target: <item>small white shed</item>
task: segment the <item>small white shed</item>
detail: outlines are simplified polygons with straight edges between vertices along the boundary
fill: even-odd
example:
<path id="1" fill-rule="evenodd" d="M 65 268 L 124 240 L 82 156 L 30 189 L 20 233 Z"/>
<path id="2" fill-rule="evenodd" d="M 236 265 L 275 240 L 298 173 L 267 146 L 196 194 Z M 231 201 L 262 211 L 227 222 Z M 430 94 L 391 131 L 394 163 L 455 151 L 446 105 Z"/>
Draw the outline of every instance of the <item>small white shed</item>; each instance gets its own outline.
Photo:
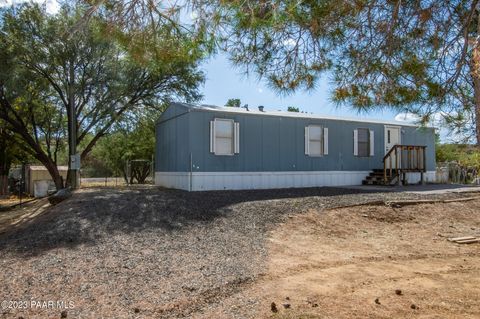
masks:
<path id="1" fill-rule="evenodd" d="M 26 192 L 32 196 L 37 197 L 43 197 L 47 196 L 49 190 L 55 190 L 55 186 L 53 181 L 47 169 L 44 166 L 30 165 L 26 167 L 25 176 L 25 188 Z M 65 180 L 67 176 L 68 166 L 58 166 L 59 173 Z"/>

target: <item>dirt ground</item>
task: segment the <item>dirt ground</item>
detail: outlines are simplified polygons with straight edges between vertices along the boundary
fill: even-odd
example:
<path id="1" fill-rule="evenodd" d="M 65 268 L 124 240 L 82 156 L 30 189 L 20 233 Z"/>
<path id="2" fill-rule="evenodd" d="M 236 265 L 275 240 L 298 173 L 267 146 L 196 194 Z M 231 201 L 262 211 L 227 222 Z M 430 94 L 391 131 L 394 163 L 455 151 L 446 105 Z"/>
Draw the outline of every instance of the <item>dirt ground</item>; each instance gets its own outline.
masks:
<path id="1" fill-rule="evenodd" d="M 40 199 L 36 200 L 32 198 L 27 198 L 24 203 L 25 204 L 19 205 L 16 209 L 6 210 L 5 208 L 12 205 L 19 204 L 19 200 L 14 197 L 10 197 L 10 202 L 5 201 L 5 203 L 0 210 L 0 234 L 1 234 L 7 231 L 11 231 L 25 223 L 36 218 L 44 213 L 45 209 L 49 206 L 48 199 Z"/>
<path id="2" fill-rule="evenodd" d="M 257 317 L 291 318 L 480 318 L 480 244 L 457 244 L 447 241 L 448 237 L 480 236 L 480 200 L 473 201 L 418 205 L 395 208 L 384 206 L 364 206 L 321 211 L 311 210 L 306 214 L 294 216 L 270 232 L 268 271 L 263 278 L 241 293 L 262 300 Z M 207 314 L 203 318 L 222 316 L 222 308 Z M 235 304 L 235 297 L 225 302 L 222 307 Z M 274 302 L 278 312 L 271 311 Z"/>
<path id="3" fill-rule="evenodd" d="M 384 200 L 454 199 L 476 196 L 480 193 L 431 195 L 367 192 L 330 188 L 265 191 L 187 193 L 150 187 L 142 189 L 89 189 L 76 192 L 72 198 L 52 208 L 42 201 L 31 204 L 31 208 L 8 213 L 15 221 L 4 234 L 0 234 L 0 300 L 37 301 L 54 300 L 73 301 L 75 306 L 63 312 L 69 318 L 367 318 L 480 318 L 480 243 L 465 245 L 448 242 L 447 237 L 480 236 L 480 200 L 412 205 L 398 208 L 382 205 L 371 205 L 340 208 L 335 207 Z M 0 318 L 61 318 L 62 309 L 33 308 L 29 305 L 27 309 L 0 309 Z"/>
<path id="4" fill-rule="evenodd" d="M 80 181 L 80 187 L 82 188 L 103 187 L 120 187 L 127 186 L 123 177 L 109 177 L 107 178 L 81 178 Z"/>
<path id="5" fill-rule="evenodd" d="M 0 196 L 0 210 L 5 209 L 10 206 L 15 205 L 20 203 L 20 198 L 16 195 L 6 195 L 4 196 Z M 23 196 L 21 200 L 22 200 L 22 202 L 28 201 L 34 199 L 31 197 Z"/>

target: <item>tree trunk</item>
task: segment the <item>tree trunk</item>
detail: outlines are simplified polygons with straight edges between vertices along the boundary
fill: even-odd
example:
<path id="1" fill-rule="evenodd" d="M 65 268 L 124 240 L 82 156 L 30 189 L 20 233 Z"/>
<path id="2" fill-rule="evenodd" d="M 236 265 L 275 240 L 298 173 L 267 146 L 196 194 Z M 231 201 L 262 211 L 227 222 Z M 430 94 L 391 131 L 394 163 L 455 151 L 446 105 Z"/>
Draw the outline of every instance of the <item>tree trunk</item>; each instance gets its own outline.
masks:
<path id="1" fill-rule="evenodd" d="M 3 143 L 0 143 L 0 176 L 0 195 L 7 195 L 8 193 L 8 176 L 11 163 L 11 162 L 8 155 L 8 150 L 5 143 L 1 142 Z"/>
<path id="2" fill-rule="evenodd" d="M 475 119 L 476 139 L 476 144 L 479 148 L 480 146 L 480 81 L 477 77 L 477 80 L 475 84 Z"/>
<path id="3" fill-rule="evenodd" d="M 123 170 L 122 168 L 122 174 L 125 182 L 128 186 L 129 181 L 128 178 L 128 173 L 126 168 L 124 168 Z"/>
<path id="4" fill-rule="evenodd" d="M 480 78 L 475 69 L 471 71 L 473 72 L 472 73 L 474 92 L 474 100 L 475 104 L 474 108 L 475 116 L 474 121 L 475 119 L 475 129 L 476 145 L 480 147 Z M 474 53 L 474 57 L 475 59 L 475 55 L 479 55 Z"/>
<path id="5" fill-rule="evenodd" d="M 472 56 L 473 60 L 471 64 L 471 75 L 473 80 L 474 92 L 474 97 L 475 105 L 474 110 L 475 120 L 474 118 L 475 124 L 475 129 L 476 145 L 480 147 L 480 38 L 479 40 L 480 32 L 480 12 L 477 21 L 477 38 L 476 38 Z"/>
<path id="6" fill-rule="evenodd" d="M 8 177 L 10 166 L 10 164 L 7 159 L 7 162 L 1 163 L 0 164 L 0 195 L 7 195 L 8 193 Z"/>
<path id="7" fill-rule="evenodd" d="M 74 62 L 70 60 L 69 70 L 68 93 L 67 119 L 68 121 L 68 135 L 69 153 L 68 166 L 67 181 L 67 185 L 74 189 L 78 188 L 79 182 L 79 175 L 78 170 L 71 167 L 72 162 L 71 157 L 76 155 L 77 151 L 77 121 L 75 103 L 75 93 L 74 89 L 75 81 L 74 66 Z"/>
<path id="8" fill-rule="evenodd" d="M 22 140 L 22 142 L 29 146 L 28 152 L 44 165 L 50 174 L 55 184 L 57 190 L 64 188 L 64 182 L 59 172 L 55 161 L 44 152 L 41 146 L 34 139 L 30 134 L 27 127 L 19 118 L 18 114 L 16 114 L 14 109 L 10 103 L 6 98 L 2 87 L 0 85 L 0 112 L 1 118 L 11 126 L 11 131 L 17 133 Z M 9 114 L 10 112 L 14 113 L 12 117 Z"/>
<path id="9" fill-rule="evenodd" d="M 0 174 L 0 195 L 8 195 L 8 175 L 4 175 Z"/>
<path id="10" fill-rule="evenodd" d="M 51 161 L 47 161 L 43 162 L 42 160 L 42 164 L 46 167 L 50 174 L 57 190 L 64 188 L 64 183 L 63 178 L 60 174 L 56 165 L 56 164 Z"/>

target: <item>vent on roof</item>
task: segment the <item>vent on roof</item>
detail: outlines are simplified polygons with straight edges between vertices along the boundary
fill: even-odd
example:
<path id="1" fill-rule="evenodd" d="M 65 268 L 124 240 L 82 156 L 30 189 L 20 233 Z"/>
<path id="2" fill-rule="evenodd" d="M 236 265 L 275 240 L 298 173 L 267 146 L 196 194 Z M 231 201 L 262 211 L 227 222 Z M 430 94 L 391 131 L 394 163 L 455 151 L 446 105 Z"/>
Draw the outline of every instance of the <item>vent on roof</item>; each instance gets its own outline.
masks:
<path id="1" fill-rule="evenodd" d="M 260 105 L 259 107 L 258 105 L 258 108 L 260 112 L 264 112 L 264 106 Z"/>

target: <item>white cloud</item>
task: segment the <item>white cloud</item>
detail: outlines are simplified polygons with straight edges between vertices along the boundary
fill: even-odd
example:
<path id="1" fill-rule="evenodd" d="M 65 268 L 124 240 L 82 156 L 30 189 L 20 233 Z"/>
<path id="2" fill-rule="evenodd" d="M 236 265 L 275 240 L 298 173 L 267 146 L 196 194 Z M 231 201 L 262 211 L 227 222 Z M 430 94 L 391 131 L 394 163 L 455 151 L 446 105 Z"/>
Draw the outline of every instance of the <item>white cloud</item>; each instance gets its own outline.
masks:
<path id="1" fill-rule="evenodd" d="M 263 93 L 263 89 L 261 88 L 257 88 L 257 90 L 259 93 Z"/>
<path id="2" fill-rule="evenodd" d="M 411 123 L 415 123 L 419 121 L 420 119 L 421 118 L 417 115 L 412 113 L 406 112 L 404 113 L 400 113 L 395 116 L 395 120 L 401 122 Z"/>
<path id="3" fill-rule="evenodd" d="M 190 19 L 194 21 L 198 19 L 198 13 L 196 11 L 192 11 L 190 14 Z"/>
<path id="4" fill-rule="evenodd" d="M 395 120 L 397 121 L 409 123 L 416 124 L 421 121 L 421 117 L 415 114 L 408 112 L 403 112 L 405 113 L 400 113 L 395 116 Z M 437 113 L 433 113 L 430 117 L 430 120 L 427 124 L 431 126 L 438 127 L 442 126 L 445 122 L 445 116 L 448 114 L 444 112 L 435 112 Z"/>
<path id="5" fill-rule="evenodd" d="M 290 47 L 292 47 L 296 45 L 296 41 L 294 39 L 290 38 L 288 39 L 283 41 L 283 45 Z"/>
<path id="6" fill-rule="evenodd" d="M 18 5 L 24 3 L 30 2 L 39 4 L 44 5 L 48 13 L 52 14 L 56 14 L 59 11 L 60 7 L 59 3 L 55 0 L 0 0 L 0 7 L 6 7 Z"/>
<path id="7" fill-rule="evenodd" d="M 47 12 L 51 13 L 52 14 L 56 14 L 60 10 L 60 6 L 58 2 L 55 0 L 47 0 L 46 2 L 45 0 Z"/>

